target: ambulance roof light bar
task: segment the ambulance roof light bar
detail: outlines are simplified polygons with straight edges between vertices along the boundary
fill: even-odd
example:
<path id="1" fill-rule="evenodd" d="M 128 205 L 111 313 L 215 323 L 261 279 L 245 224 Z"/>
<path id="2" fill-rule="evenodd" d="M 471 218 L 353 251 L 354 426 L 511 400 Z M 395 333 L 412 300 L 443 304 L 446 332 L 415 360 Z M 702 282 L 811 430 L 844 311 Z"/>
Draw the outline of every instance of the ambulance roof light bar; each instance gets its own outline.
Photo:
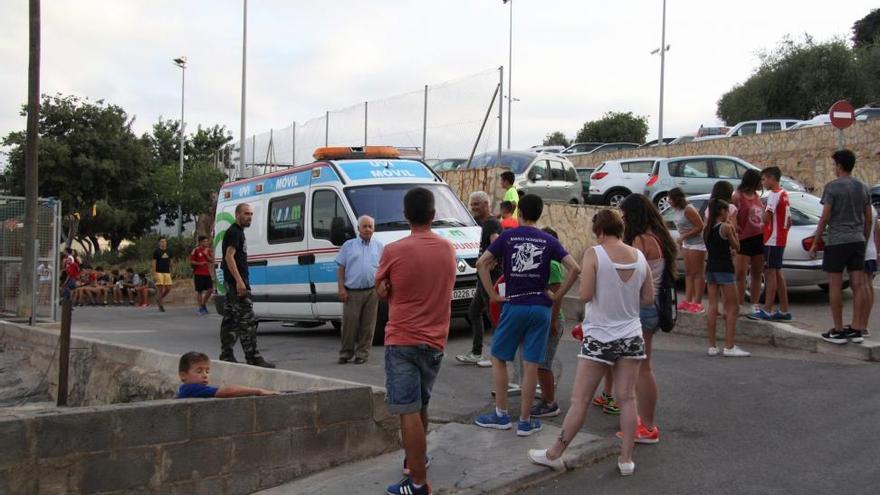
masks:
<path id="1" fill-rule="evenodd" d="M 396 159 L 400 157 L 400 153 L 394 146 L 366 146 L 362 147 L 322 147 L 315 150 L 313 157 L 317 160 L 362 159 Z"/>

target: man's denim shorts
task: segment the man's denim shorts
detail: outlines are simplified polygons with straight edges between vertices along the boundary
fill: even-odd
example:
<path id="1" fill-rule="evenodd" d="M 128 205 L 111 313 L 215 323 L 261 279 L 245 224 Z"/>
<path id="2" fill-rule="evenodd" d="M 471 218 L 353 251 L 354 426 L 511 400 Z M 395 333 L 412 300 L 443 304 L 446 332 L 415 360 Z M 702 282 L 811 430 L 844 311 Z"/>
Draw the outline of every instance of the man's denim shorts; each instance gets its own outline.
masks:
<path id="1" fill-rule="evenodd" d="M 417 413 L 428 406 L 434 382 L 440 369 L 444 353 L 426 345 L 410 346 L 399 346 L 391 345 L 385 347 L 386 397 L 386 401 L 390 413 L 396 415 Z"/>

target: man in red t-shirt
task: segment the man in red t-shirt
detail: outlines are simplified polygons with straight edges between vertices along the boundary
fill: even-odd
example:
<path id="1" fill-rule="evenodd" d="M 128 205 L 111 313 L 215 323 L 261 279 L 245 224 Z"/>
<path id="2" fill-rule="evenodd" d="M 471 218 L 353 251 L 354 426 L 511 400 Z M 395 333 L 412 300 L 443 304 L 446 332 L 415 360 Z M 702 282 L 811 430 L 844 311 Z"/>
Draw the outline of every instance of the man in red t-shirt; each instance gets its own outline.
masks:
<path id="1" fill-rule="evenodd" d="M 194 284 L 197 295 L 199 306 L 198 313 L 205 316 L 209 313 L 206 306 L 212 294 L 213 288 L 213 281 L 211 275 L 211 268 L 213 268 L 214 262 L 213 255 L 210 250 L 210 239 L 206 236 L 199 236 L 197 246 L 190 255 L 190 259 L 193 270 Z"/>
<path id="2" fill-rule="evenodd" d="M 385 329 L 386 400 L 390 413 L 400 416 L 401 431 L 405 452 L 404 473 L 408 477 L 399 483 L 388 487 L 387 493 L 395 495 L 418 495 L 431 493 L 426 477 L 426 470 L 429 460 L 426 455 L 427 409 L 433 385 L 439 371 L 448 336 L 451 313 L 451 298 L 456 275 L 456 251 L 450 242 L 431 231 L 431 225 L 435 215 L 434 196 L 428 189 L 418 187 L 409 191 L 404 198 L 404 214 L 411 226 L 411 235 L 388 245 L 384 249 L 375 279 L 378 296 L 389 301 L 389 317 Z"/>

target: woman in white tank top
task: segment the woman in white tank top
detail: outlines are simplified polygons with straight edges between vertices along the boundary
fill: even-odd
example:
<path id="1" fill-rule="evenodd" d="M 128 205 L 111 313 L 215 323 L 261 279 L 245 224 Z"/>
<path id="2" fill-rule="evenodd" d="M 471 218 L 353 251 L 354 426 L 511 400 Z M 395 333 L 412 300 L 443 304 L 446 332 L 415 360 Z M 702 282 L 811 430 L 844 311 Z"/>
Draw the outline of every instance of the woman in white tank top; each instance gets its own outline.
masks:
<path id="1" fill-rule="evenodd" d="M 615 393 L 621 410 L 620 421 L 623 440 L 618 466 L 622 475 L 632 475 L 634 468 L 632 457 L 637 419 L 635 387 L 641 361 L 646 358 L 640 318 L 640 307 L 654 303 L 654 290 L 650 270 L 641 252 L 622 243 L 624 224 L 616 210 L 602 210 L 594 216 L 592 228 L 599 244 L 584 253 L 580 292 L 581 299 L 585 302 L 585 318 L 582 325 L 584 334 L 576 373 L 571 405 L 563 423 L 562 432 L 550 449 L 528 451 L 533 462 L 561 470 L 565 468 L 560 456 L 583 425 L 589 404 L 606 370 L 610 366 L 614 373 Z"/>

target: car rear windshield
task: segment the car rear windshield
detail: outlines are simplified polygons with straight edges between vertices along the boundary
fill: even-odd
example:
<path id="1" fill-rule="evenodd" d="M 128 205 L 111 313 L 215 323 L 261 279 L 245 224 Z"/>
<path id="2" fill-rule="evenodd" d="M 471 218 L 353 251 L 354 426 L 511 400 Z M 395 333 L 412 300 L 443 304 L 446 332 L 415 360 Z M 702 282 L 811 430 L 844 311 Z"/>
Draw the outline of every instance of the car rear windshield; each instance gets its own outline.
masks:
<path id="1" fill-rule="evenodd" d="M 347 188 L 345 192 L 357 218 L 363 215 L 369 215 L 375 219 L 375 231 L 409 230 L 410 226 L 403 213 L 403 198 L 409 190 L 418 186 L 411 184 L 379 184 Z M 434 194 L 436 213 L 432 227 L 463 227 L 476 225 L 470 214 L 448 186 L 437 184 L 418 185 L 429 190 Z"/>

